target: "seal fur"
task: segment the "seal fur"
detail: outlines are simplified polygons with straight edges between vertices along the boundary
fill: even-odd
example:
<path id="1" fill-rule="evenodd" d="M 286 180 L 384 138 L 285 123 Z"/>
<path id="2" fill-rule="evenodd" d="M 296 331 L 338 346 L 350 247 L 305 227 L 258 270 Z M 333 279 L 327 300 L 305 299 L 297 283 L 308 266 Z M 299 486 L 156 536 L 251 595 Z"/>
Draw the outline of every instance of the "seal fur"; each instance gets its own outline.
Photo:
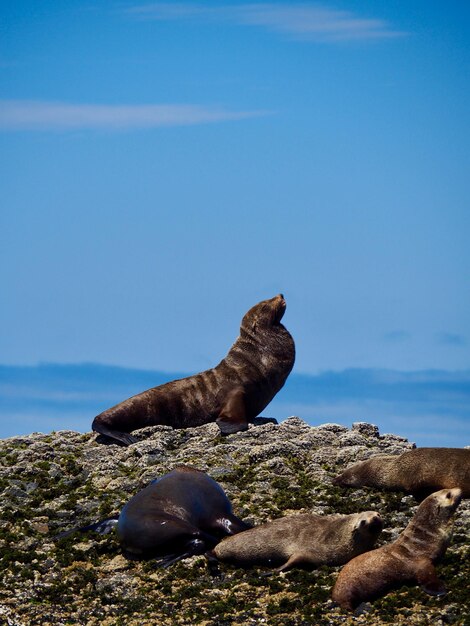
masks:
<path id="1" fill-rule="evenodd" d="M 247 429 L 248 423 L 253 421 L 282 387 L 293 366 L 295 358 L 295 344 L 290 334 L 281 323 L 286 307 L 284 296 L 280 294 L 273 298 L 258 303 L 247 312 L 241 322 L 240 334 L 224 359 L 215 367 L 198 374 L 161 385 L 140 393 L 103 412 L 93 419 L 92 429 L 112 441 L 127 445 L 136 441 L 129 433 L 136 429 L 159 424 L 180 428 L 192 427 L 215 421 L 224 435 Z"/>
<path id="2" fill-rule="evenodd" d="M 358 487 L 367 486 L 393 490 L 402 490 L 415 495 L 420 499 L 438 490 L 459 487 L 462 491 L 463 497 L 470 497 L 470 449 L 456 448 L 423 447 L 408 451 L 400 455 L 379 455 L 353 465 L 333 480 L 333 484 L 346 487 Z"/>
<path id="3" fill-rule="evenodd" d="M 382 529 L 382 522 L 379 514 L 371 511 L 346 515 L 337 514 L 331 515 L 301 514 L 283 517 L 253 528 L 235 536 L 226 538 L 215 547 L 210 555 L 221 561 L 243 566 L 262 565 L 271 567 L 276 566 L 279 572 L 286 571 L 294 567 L 311 568 L 324 564 L 333 565 L 340 565 L 345 563 L 356 555 L 372 548 Z"/>
<path id="4" fill-rule="evenodd" d="M 69 535 L 73 532 L 93 530 L 104 534 L 110 532 L 115 526 L 125 555 L 130 558 L 153 558 L 160 557 L 159 565 L 167 566 L 176 561 L 195 554 L 202 554 L 215 545 L 221 538 L 249 529 L 249 525 L 233 514 L 231 504 L 221 486 L 207 474 L 189 466 L 180 466 L 152 482 L 145 488 L 132 497 L 123 508 L 118 518 L 109 518 L 100 522 L 62 533 L 59 538 Z"/>
<path id="5" fill-rule="evenodd" d="M 438 579 L 434 566 L 435 562 L 443 556 L 450 540 L 452 525 L 452 517 L 461 500 L 461 489 L 456 488 L 448 490 L 441 490 L 430 495 L 420 504 L 413 518 L 395 542 L 358 556 L 345 565 L 339 574 L 331 597 L 345 610 L 354 610 L 363 602 L 379 597 L 392 588 L 416 582 L 430 595 L 442 595 L 446 592 L 444 584 Z"/>

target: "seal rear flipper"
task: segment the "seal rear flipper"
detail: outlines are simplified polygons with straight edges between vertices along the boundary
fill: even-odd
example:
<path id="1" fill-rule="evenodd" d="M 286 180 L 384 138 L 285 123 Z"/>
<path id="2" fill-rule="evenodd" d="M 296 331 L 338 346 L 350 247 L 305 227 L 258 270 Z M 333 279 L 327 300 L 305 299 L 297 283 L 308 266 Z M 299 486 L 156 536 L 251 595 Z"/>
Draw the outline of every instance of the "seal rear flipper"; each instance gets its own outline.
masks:
<path id="1" fill-rule="evenodd" d="M 205 556 L 209 573 L 211 575 L 218 578 L 223 578 L 219 566 L 219 562 L 215 554 L 213 549 L 212 549 L 205 552 L 204 556 Z"/>
<path id="2" fill-rule="evenodd" d="M 228 393 L 225 402 L 220 411 L 216 422 L 220 429 L 222 435 L 227 435 L 248 429 L 248 423 L 246 415 L 245 399 L 244 398 L 245 395 L 243 387 L 237 387 Z"/>
<path id="3" fill-rule="evenodd" d="M 61 533 L 55 536 L 53 540 L 58 540 L 67 537 L 72 534 L 76 532 L 83 532 L 94 531 L 100 534 L 107 534 L 111 532 L 116 526 L 118 522 L 118 516 L 113 517 L 105 519 L 95 523 L 81 527 L 75 528 Z"/>
<path id="4" fill-rule="evenodd" d="M 120 445 L 128 446 L 138 441 L 137 439 L 128 433 L 122 432 L 115 430 L 111 429 L 97 421 L 96 417 L 92 424 L 92 430 L 98 433 L 99 437 L 98 438 L 100 443 L 110 444 L 114 443 L 118 443 Z"/>
<path id="5" fill-rule="evenodd" d="M 418 583 L 426 594 L 433 596 L 441 596 L 446 594 L 447 590 L 443 582 L 438 578 L 434 566 L 430 560 L 424 559 L 419 563 L 416 575 Z"/>

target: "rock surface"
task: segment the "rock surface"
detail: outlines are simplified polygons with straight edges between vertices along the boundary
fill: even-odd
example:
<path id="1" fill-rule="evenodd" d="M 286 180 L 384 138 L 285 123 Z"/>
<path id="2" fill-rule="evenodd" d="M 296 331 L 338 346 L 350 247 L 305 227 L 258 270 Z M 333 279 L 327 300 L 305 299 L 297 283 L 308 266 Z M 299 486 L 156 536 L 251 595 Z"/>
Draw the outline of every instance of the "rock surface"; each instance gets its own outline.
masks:
<path id="1" fill-rule="evenodd" d="M 313 428 L 295 416 L 281 423 L 250 427 L 248 431 L 221 438 L 215 423 L 184 431 L 158 426 L 134 432 L 142 440 L 127 448 L 97 444 L 94 435 L 65 431 L 44 435 L 39 433 L 0 441 L 0 573 L 0 624 L 19 626 L 80 624 L 84 626 L 202 624 L 212 626 L 269 624 L 275 625 L 424 624 L 470 624 L 469 560 L 470 500 L 463 501 L 456 514 L 453 540 L 438 570 L 449 591 L 443 598 L 431 598 L 416 587 L 402 588 L 371 604 L 358 617 L 342 613 L 329 598 L 339 568 L 324 567 L 311 571 L 294 570 L 286 574 L 261 577 L 262 569 L 243 570 L 221 565 L 221 577 L 212 576 L 203 557 L 192 557 L 161 571 L 148 562 L 129 561 L 122 556 L 115 535 L 77 534 L 54 542 L 57 533 L 117 514 L 129 497 L 153 479 L 181 464 L 190 464 L 209 473 L 226 490 L 236 514 L 255 524 L 294 512 L 347 513 L 365 510 L 379 510 L 384 519 L 384 531 L 378 545 L 394 540 L 406 525 L 418 505 L 411 496 L 368 489 L 346 490 L 331 486 L 331 479 L 350 464 L 378 453 L 398 454 L 414 446 L 405 439 L 395 435 L 380 435 L 375 425 L 355 423 L 351 430 L 331 423 Z"/>

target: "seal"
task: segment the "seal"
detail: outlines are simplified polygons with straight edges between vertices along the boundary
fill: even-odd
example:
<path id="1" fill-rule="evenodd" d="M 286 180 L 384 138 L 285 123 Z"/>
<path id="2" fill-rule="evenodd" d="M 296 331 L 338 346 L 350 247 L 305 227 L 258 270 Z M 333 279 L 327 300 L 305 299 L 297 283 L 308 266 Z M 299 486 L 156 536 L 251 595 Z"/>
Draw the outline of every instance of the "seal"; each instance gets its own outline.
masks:
<path id="1" fill-rule="evenodd" d="M 276 571 L 283 572 L 295 567 L 312 568 L 323 564 L 334 565 L 341 565 L 362 552 L 372 549 L 382 529 L 382 521 L 378 513 L 371 511 L 346 515 L 336 514 L 331 515 L 301 514 L 283 517 L 253 528 L 235 536 L 223 539 L 210 553 L 208 557 L 214 557 L 220 561 L 247 567 L 252 565 L 277 566 Z"/>
<path id="2" fill-rule="evenodd" d="M 340 572 L 332 593 L 333 600 L 346 610 L 353 611 L 363 602 L 378 598 L 392 588 L 416 582 L 430 595 L 443 595 L 446 591 L 444 584 L 438 578 L 433 564 L 443 556 L 450 540 L 452 525 L 452 517 L 461 500 L 461 490 L 456 488 L 437 491 L 426 498 L 419 506 L 413 518 L 395 542 L 357 556 L 346 564 Z"/>
<path id="3" fill-rule="evenodd" d="M 214 546 L 222 537 L 246 530 L 251 527 L 233 514 L 231 504 L 221 486 L 205 473 L 189 466 L 180 466 L 152 482 L 128 501 L 118 517 L 108 519 L 86 526 L 62 533 L 59 538 L 69 535 L 73 532 L 93 530 L 103 534 L 115 527 L 125 556 L 136 559 L 161 557 L 157 564 L 165 567 L 178 560 L 197 554 L 202 554 Z"/>
<path id="4" fill-rule="evenodd" d="M 261 302 L 252 307 L 242 319 L 239 336 L 224 359 L 215 367 L 198 374 L 157 386 L 132 397 L 94 417 L 92 429 L 105 437 L 107 442 L 111 441 L 127 445 L 137 440 L 128 433 L 136 429 L 156 425 L 167 425 L 177 428 L 192 427 L 215 421 L 224 435 L 248 429 L 248 424 L 253 421 L 282 387 L 293 366 L 295 358 L 295 347 L 293 339 L 281 322 L 286 306 L 284 295 L 280 294 L 273 298 Z"/>
<path id="5" fill-rule="evenodd" d="M 333 484 L 346 487 L 358 487 L 367 486 L 408 492 L 420 499 L 438 490 L 459 487 L 464 498 L 470 497 L 470 449 L 429 447 L 410 450 L 400 455 L 379 455 L 355 464 L 348 468 L 340 475 L 333 479 Z"/>

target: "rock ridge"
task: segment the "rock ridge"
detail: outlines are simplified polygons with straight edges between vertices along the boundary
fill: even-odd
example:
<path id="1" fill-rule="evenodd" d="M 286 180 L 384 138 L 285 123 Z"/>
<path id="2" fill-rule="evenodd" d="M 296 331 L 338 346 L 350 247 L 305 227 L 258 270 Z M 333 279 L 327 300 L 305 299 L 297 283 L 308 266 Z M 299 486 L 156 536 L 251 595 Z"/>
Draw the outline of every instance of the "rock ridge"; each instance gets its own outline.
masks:
<path id="1" fill-rule="evenodd" d="M 395 540 L 412 516 L 418 503 L 409 495 L 366 489 L 342 489 L 331 484 L 332 478 L 354 462 L 379 454 L 398 454 L 415 446 L 406 439 L 392 434 L 380 434 L 377 426 L 359 421 L 351 429 L 335 424 L 311 426 L 296 416 L 277 424 L 265 424 L 222 438 L 215 424 L 179 430 L 160 425 L 133 432 L 139 442 L 128 447 L 98 445 L 93 434 L 68 431 L 14 437 L 0 441 L 0 576 L 0 625 L 21 626 L 82 624 L 87 626 L 198 624 L 221 626 L 236 624 L 308 625 L 365 624 L 470 624 L 470 540 L 470 503 L 464 500 L 457 512 L 452 543 L 438 571 L 450 592 L 442 598 L 431 598 L 415 587 L 401 589 L 376 602 L 359 617 L 344 614 L 330 601 L 331 591 L 339 568 L 327 567 L 261 578 L 262 569 L 243 570 L 221 565 L 221 578 L 210 575 L 203 557 L 191 557 L 165 570 L 155 569 L 151 562 L 130 561 L 123 558 L 115 535 L 77 534 L 55 542 L 54 538 L 59 532 L 117 514 L 130 496 L 157 477 L 184 463 L 206 471 L 223 486 L 237 515 L 255 524 L 296 512 L 349 513 L 365 510 L 379 510 L 385 522 L 380 544 Z"/>

